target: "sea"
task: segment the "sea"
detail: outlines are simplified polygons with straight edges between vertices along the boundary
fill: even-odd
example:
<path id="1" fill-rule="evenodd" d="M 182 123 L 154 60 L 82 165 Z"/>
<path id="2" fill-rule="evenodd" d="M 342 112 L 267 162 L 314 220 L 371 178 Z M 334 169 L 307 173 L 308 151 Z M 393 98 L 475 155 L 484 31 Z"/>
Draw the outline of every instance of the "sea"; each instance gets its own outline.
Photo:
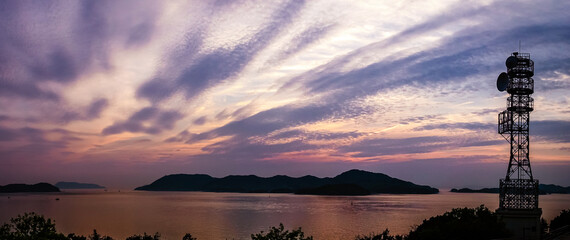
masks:
<path id="1" fill-rule="evenodd" d="M 301 227 L 306 236 L 313 236 L 315 240 L 326 239 L 353 239 L 357 235 L 367 235 L 371 233 L 380 233 L 386 229 L 392 234 L 405 234 L 424 220 L 455 208 L 485 206 L 494 211 L 498 206 L 498 195 L 482 193 L 452 193 L 445 190 L 438 194 L 421 195 L 407 194 L 384 194 L 365 196 L 322 196 L 282 194 L 183 192 L 110 191 L 96 190 L 68 190 L 60 193 L 32 193 L 0 194 L 0 224 L 9 222 L 10 219 L 26 212 L 34 212 L 55 220 L 57 231 L 65 234 L 72 233 L 88 236 L 95 228 L 99 234 L 111 236 L 115 239 L 124 239 L 135 234 L 149 234 L 160 233 L 162 240 L 180 240 L 187 232 L 198 239 L 251 239 L 251 233 L 267 232 L 273 226 L 277 227 L 281 222 L 289 231 Z M 570 209 L 570 194 L 551 194 L 539 196 L 539 205 L 543 212 L 542 217 L 548 221 L 559 215 L 562 209 Z"/>

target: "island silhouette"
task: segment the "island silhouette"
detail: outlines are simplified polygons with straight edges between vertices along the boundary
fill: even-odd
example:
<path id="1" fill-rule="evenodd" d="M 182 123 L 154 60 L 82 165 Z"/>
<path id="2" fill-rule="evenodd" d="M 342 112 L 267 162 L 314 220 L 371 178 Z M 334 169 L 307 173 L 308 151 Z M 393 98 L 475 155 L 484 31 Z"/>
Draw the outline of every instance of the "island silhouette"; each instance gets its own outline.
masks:
<path id="1" fill-rule="evenodd" d="M 61 189 L 104 189 L 105 187 L 97 184 L 89 183 L 69 182 L 63 182 L 63 181 L 55 184 L 55 186 Z"/>
<path id="2" fill-rule="evenodd" d="M 39 183 L 35 184 L 9 184 L 4 186 L 0 186 L 0 193 L 8 193 L 29 192 L 60 192 L 60 189 L 48 183 Z"/>
<path id="3" fill-rule="evenodd" d="M 551 184 L 539 184 L 539 194 L 543 195 L 546 194 L 570 194 L 570 185 L 569 187 L 565 187 L 557 185 Z M 458 189 L 454 188 L 450 190 L 450 192 L 463 193 L 499 193 L 500 189 L 498 188 L 488 188 L 476 189 L 464 188 Z"/>
<path id="4" fill-rule="evenodd" d="M 221 178 L 217 178 L 204 174 L 178 174 L 168 175 L 161 178 L 148 185 L 135 188 L 135 190 L 148 191 L 192 191 L 215 192 L 260 193 L 288 193 L 303 194 L 326 195 L 363 195 L 384 193 L 403 194 L 434 194 L 439 192 L 439 189 L 424 185 L 419 185 L 406 181 L 391 177 L 385 174 L 354 169 L 342 173 L 332 178 L 327 177 L 321 178 L 309 175 L 297 178 L 281 175 L 266 178 L 253 175 L 232 175 Z"/>

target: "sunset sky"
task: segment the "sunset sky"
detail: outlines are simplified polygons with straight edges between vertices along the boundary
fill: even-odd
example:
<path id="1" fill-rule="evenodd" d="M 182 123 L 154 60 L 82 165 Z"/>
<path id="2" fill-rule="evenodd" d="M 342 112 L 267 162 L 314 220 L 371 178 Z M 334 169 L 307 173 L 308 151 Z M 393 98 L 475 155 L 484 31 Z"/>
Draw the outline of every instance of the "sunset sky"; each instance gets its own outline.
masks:
<path id="1" fill-rule="evenodd" d="M 178 173 L 203 173 L 217 176 L 252 174 L 266 177 L 275 175 L 331 177 L 354 168 L 383 173 L 416 183 L 442 187 L 496 187 L 506 173 L 510 145 L 497 132 L 497 114 L 506 108 L 507 93 L 496 91 L 497 74 L 506 71 L 505 60 L 514 51 L 529 52 L 535 63 L 535 111 L 531 113 L 531 162 L 535 177 L 542 182 L 570 186 L 570 1 L 341 1 L 321 0 L 299 1 L 201 1 L 0 1 L 0 184 L 70 181 L 91 182 L 114 188 L 132 188 L 149 183 L 164 175 Z"/>

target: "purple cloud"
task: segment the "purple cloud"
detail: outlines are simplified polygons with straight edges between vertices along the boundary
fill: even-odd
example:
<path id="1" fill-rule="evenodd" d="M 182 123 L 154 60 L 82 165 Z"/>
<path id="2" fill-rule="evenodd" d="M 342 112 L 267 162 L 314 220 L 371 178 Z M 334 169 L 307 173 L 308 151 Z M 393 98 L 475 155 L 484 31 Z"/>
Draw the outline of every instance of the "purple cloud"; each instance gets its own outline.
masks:
<path id="1" fill-rule="evenodd" d="M 176 62 L 171 62 L 177 66 L 175 67 L 184 69 L 174 77 L 174 81 L 169 81 L 167 77 L 156 76 L 151 80 L 142 85 L 137 91 L 138 97 L 152 101 L 161 101 L 169 97 L 181 88 L 188 99 L 192 99 L 202 93 L 203 91 L 219 84 L 242 71 L 245 66 L 262 50 L 275 38 L 278 33 L 291 23 L 295 14 L 301 10 L 304 5 L 304 1 L 291 1 L 275 12 L 268 24 L 261 29 L 250 39 L 231 48 L 219 48 L 202 55 L 196 56 L 190 64 L 181 66 Z M 191 44 L 193 50 L 201 44 Z M 201 41 L 191 37 L 191 41 L 201 42 Z M 179 54 L 173 54 L 173 58 L 178 58 Z M 171 68 L 168 65 L 166 69 Z"/>
<path id="2" fill-rule="evenodd" d="M 146 107 L 134 113 L 128 120 L 134 122 L 136 122 L 145 121 L 155 117 L 159 112 L 159 109 L 155 107 Z"/>
<path id="3" fill-rule="evenodd" d="M 134 122 L 129 121 L 125 122 L 117 122 L 112 125 L 107 127 L 102 130 L 102 134 L 105 135 L 109 135 L 118 134 L 124 132 L 142 132 L 144 128 L 140 122 Z"/>
<path id="4" fill-rule="evenodd" d="M 55 120 L 57 122 L 65 124 L 75 121 L 88 121 L 99 118 L 101 113 L 107 108 L 109 104 L 107 99 L 101 98 L 92 101 L 89 106 L 85 107 L 84 109 L 76 110 L 68 110 L 64 108 L 58 116 L 57 111 L 54 111 L 56 115 Z"/>
<path id="5" fill-rule="evenodd" d="M 531 120 L 530 126 L 531 136 L 554 142 L 558 142 L 565 143 L 570 142 L 570 121 L 542 120 Z M 492 123 L 461 122 L 457 123 L 429 124 L 413 129 L 416 131 L 441 129 L 443 130 L 460 129 L 481 132 L 492 132 L 493 134 L 497 134 L 497 123 Z"/>
<path id="6" fill-rule="evenodd" d="M 17 139 L 17 135 L 12 129 L 4 128 L 0 126 L 0 141 L 12 141 L 16 139 Z"/>
<path id="7" fill-rule="evenodd" d="M 191 133 L 186 130 L 185 130 L 181 132 L 180 133 L 173 137 L 171 137 L 165 140 L 165 142 L 184 142 L 191 138 L 195 135 L 197 135 Z"/>
<path id="8" fill-rule="evenodd" d="M 530 132 L 531 136 L 536 136 L 545 140 L 560 143 L 570 143 L 570 121 L 557 121 L 553 120 L 533 121 L 531 119 L 530 128 Z"/>
<path id="9" fill-rule="evenodd" d="M 103 129 L 101 133 L 104 135 L 118 134 L 124 132 L 143 132 L 149 134 L 158 134 L 165 130 L 173 129 L 176 122 L 185 116 L 176 111 L 164 111 L 154 107 L 146 107 L 134 113 L 125 121 L 119 121 Z"/>
<path id="10" fill-rule="evenodd" d="M 384 106 L 358 106 L 361 101 L 396 90 L 409 89 L 425 91 L 417 94 L 446 98 L 446 94 L 477 94 L 486 98 L 486 88 L 494 90 L 494 73 L 504 71 L 503 59 L 494 60 L 496 56 L 509 53 L 521 39 L 524 49 L 528 47 L 537 66 L 535 80 L 537 93 L 555 93 L 557 103 L 549 108 L 547 116 L 554 116 L 559 120 L 531 121 L 531 135 L 540 141 L 560 144 L 570 142 L 568 122 L 560 120 L 568 112 L 563 106 L 561 90 L 570 89 L 567 79 L 551 80 L 570 74 L 570 56 L 568 52 L 570 35 L 566 10 L 570 4 L 552 1 L 544 3 L 525 2 L 515 5 L 499 1 L 479 8 L 459 3 L 446 7 L 448 11 L 418 16 L 422 21 L 403 29 L 410 22 L 361 19 L 374 26 L 369 33 L 358 32 L 369 28 L 345 30 L 345 22 L 322 22 L 322 10 L 316 11 L 302 1 L 287 1 L 282 4 L 269 3 L 261 8 L 263 13 L 243 21 L 241 2 L 227 1 L 194 5 L 173 13 L 192 16 L 181 21 L 160 15 L 163 2 L 106 1 L 84 1 L 74 4 L 49 1 L 36 3 L 8 0 L 0 3 L 0 110 L 9 109 L 0 115 L 0 142 L 23 144 L 16 148 L 0 147 L 2 159 L 35 159 L 48 153 L 69 152 L 69 143 L 81 140 L 80 134 L 56 130 L 44 130 L 37 126 L 94 120 L 103 116 L 110 105 L 123 104 L 116 96 L 81 96 L 81 102 L 90 97 L 91 102 L 77 107 L 76 98 L 75 86 L 84 92 L 82 80 L 93 82 L 92 73 L 113 75 L 134 69 L 123 69 L 122 58 L 134 52 L 160 61 L 142 76 L 143 84 L 135 87 L 136 101 L 151 102 L 149 106 L 117 120 L 100 131 L 102 136 L 130 132 L 156 135 L 174 129 L 184 116 L 181 107 L 194 106 L 193 100 L 211 97 L 210 93 L 222 85 L 244 80 L 251 71 L 258 71 L 260 77 L 268 76 L 272 88 L 284 83 L 273 98 L 264 93 L 251 96 L 241 95 L 240 101 L 252 101 L 248 106 L 238 107 L 231 97 L 221 109 L 212 108 L 217 114 L 194 116 L 185 130 L 163 142 L 209 143 L 203 150 L 205 154 L 184 156 L 163 152 L 147 159 L 168 162 L 171 172 L 181 168 L 171 158 L 183 159 L 185 170 L 199 169 L 230 173 L 252 171 L 277 172 L 292 166 L 298 168 L 290 171 L 303 172 L 309 166 L 319 169 L 324 166 L 331 175 L 355 166 L 380 171 L 385 164 L 370 158 L 393 154 L 426 153 L 448 149 L 505 144 L 496 131 L 496 123 L 434 123 L 450 119 L 441 111 L 431 114 L 429 109 L 413 109 L 414 116 L 392 112 L 397 100 Z M 303 130 L 310 124 L 338 120 L 345 122 L 366 118 L 378 116 L 378 125 L 410 124 L 397 130 L 408 131 L 413 122 L 422 124 L 411 131 L 462 129 L 483 133 L 470 140 L 461 136 L 441 136 L 439 131 L 431 131 L 432 136 L 402 138 L 392 131 L 376 139 L 359 132 L 334 132 Z M 420 159 L 409 164 L 395 164 L 393 170 L 410 166 L 436 171 L 438 165 L 453 173 L 455 163 L 472 160 L 498 160 L 496 156 L 458 156 L 450 159 Z M 244 25 L 247 32 L 237 40 L 216 41 L 218 28 L 227 21 Z M 292 163 L 287 157 L 311 161 L 313 151 L 319 151 L 335 159 L 347 156 L 367 161 L 359 163 Z M 312 62 L 327 61 L 327 54 L 337 56 L 329 62 L 294 76 L 288 75 L 299 70 L 288 65 L 293 57 Z M 488 117 L 499 110 L 488 109 L 487 102 L 481 103 L 482 111 L 474 112 L 471 103 L 465 113 Z M 160 106 L 176 94 L 184 95 L 180 106 L 170 105 L 168 111 Z M 256 101 L 287 98 L 291 92 L 295 96 L 285 101 L 255 105 Z M 372 41 L 375 34 L 381 40 L 355 50 L 356 45 Z M 343 56 L 326 49 L 349 50 L 353 51 Z M 203 130 L 216 120 L 228 124 Z M 349 36 L 355 41 L 337 41 L 340 35 Z M 201 125 L 199 133 L 193 133 L 192 125 Z M 378 28 L 392 36 L 384 39 Z M 260 105 L 266 106 L 280 106 L 260 111 Z M 425 40 L 427 45 L 410 48 Z M 367 121 L 365 130 L 375 124 Z M 326 145 L 318 142 L 332 141 L 336 143 Z M 50 158 L 54 162 L 63 154 Z M 330 44 L 311 48 L 320 43 Z M 336 33 L 335 39 L 326 39 Z M 135 147 L 140 142 L 131 141 Z"/>
<path id="11" fill-rule="evenodd" d="M 199 134 L 187 134 L 169 139 L 173 141 L 185 140 L 189 143 L 224 136 L 230 136 L 241 141 L 239 144 L 231 142 L 222 142 L 218 145 L 212 145 L 206 148 L 214 153 L 225 151 L 221 146 L 229 145 L 236 150 L 238 146 L 246 149 L 259 147 L 260 143 L 246 141 L 251 137 L 266 137 L 272 133 L 293 127 L 337 117 L 348 118 L 369 113 L 367 109 L 346 109 L 351 101 L 395 88 L 406 86 L 433 88 L 444 86 L 457 86 L 454 91 L 466 93 L 481 90 L 476 87 L 463 85 L 458 79 L 485 75 L 490 71 L 500 72 L 504 67 L 484 60 L 489 56 L 502 49 L 508 48 L 509 43 L 519 41 L 515 38 L 536 30 L 533 26 L 516 26 L 510 29 L 484 29 L 479 26 L 469 27 L 455 34 L 444 38 L 437 47 L 413 54 L 383 59 L 364 67 L 341 72 L 337 71 L 361 53 L 369 50 L 373 51 L 379 46 L 388 47 L 406 38 L 410 38 L 444 27 L 451 19 L 443 15 L 413 27 L 383 42 L 364 47 L 319 67 L 296 76 L 283 86 L 281 91 L 290 90 L 294 87 L 308 96 L 317 95 L 323 97 L 305 105 L 292 104 L 263 111 L 243 119 L 233 121 L 221 127 Z M 486 146 L 502 144 L 503 140 L 492 140 L 480 138 L 470 139 L 436 136 L 399 139 L 370 139 L 339 148 L 342 153 L 357 152 L 356 157 L 368 157 L 393 154 L 424 153 L 445 149 L 478 146 Z M 543 34 L 534 34 L 526 36 L 530 42 L 539 42 L 548 38 L 551 43 L 568 45 L 560 31 L 570 29 L 563 26 L 542 26 Z M 458 123 L 454 124 L 427 125 L 414 130 L 422 130 L 454 128 L 469 129 L 475 131 L 495 131 L 495 125 L 484 123 Z M 483 13 L 484 9 L 480 9 L 460 11 L 451 17 L 455 20 L 465 17 L 465 12 L 472 17 Z M 418 122 L 437 118 L 437 116 L 425 116 L 399 120 L 401 123 Z M 309 135 L 305 133 L 283 131 L 276 136 L 293 138 L 299 134 Z M 224 110 L 215 117 L 222 118 L 230 114 Z M 310 149 L 311 146 L 304 146 L 299 149 Z M 490 110 L 486 109 L 482 114 L 488 114 Z M 551 70 L 558 69 L 564 66 L 557 66 Z M 558 36 L 551 39 L 550 34 Z M 257 159 L 252 154 L 251 159 Z"/>
<path id="12" fill-rule="evenodd" d="M 50 1 L 39 3 L 35 3 L 24 1 L 5 1 L 0 4 L 0 32 L 0 87 L 1 97 L 17 97 L 25 99 L 38 99 L 56 101 L 60 101 L 59 93 L 41 88 L 40 84 L 44 82 L 55 82 L 66 84 L 77 81 L 83 75 L 95 70 L 105 70 L 111 68 L 109 42 L 124 39 L 127 47 L 146 43 L 150 39 L 154 29 L 153 27 L 161 6 L 150 1 L 144 3 L 126 1 L 122 2 L 108 1 L 83 1 L 76 5 Z M 69 23 L 70 27 L 64 28 L 53 27 L 62 23 Z M 129 11 L 118 10 L 129 7 Z M 129 19 L 129 21 L 118 21 L 118 19 Z"/>
<path id="13" fill-rule="evenodd" d="M 48 90 L 43 90 L 33 83 L 25 82 L 18 82 L 10 77 L 6 76 L 2 76 L 2 74 L 0 71 L 0 95 L 4 97 L 20 97 L 33 100 L 38 99 L 43 100 L 58 101 L 60 98 L 59 94 L 53 92 Z"/>
<path id="14" fill-rule="evenodd" d="M 415 128 L 414 129 L 415 131 L 428 130 L 441 129 L 445 130 L 456 129 L 464 129 L 474 131 L 497 131 L 497 126 L 498 125 L 489 123 L 467 122 L 460 122 L 456 123 L 452 123 L 434 124 L 430 124 Z"/>
<path id="15" fill-rule="evenodd" d="M 178 112 L 176 111 L 165 111 L 160 113 L 157 117 L 155 121 L 155 125 L 160 126 L 160 128 L 165 129 L 172 129 L 177 121 L 183 118 L 184 116 Z"/>
<path id="16" fill-rule="evenodd" d="M 331 24 L 329 25 L 317 25 L 311 26 L 306 29 L 302 32 L 294 37 L 288 44 L 285 49 L 274 57 L 273 60 L 270 60 L 269 64 L 275 64 L 280 62 L 288 58 L 305 49 L 311 45 L 324 37 L 331 31 L 335 28 L 335 24 Z"/>
<path id="17" fill-rule="evenodd" d="M 0 126 L 0 141 L 17 141 L 20 143 L 17 147 L 9 148 L 0 148 L 0 157 L 1 155 L 0 164 L 10 164 L 19 161 L 40 161 L 37 156 L 47 157 L 53 154 L 58 154 L 69 146 L 71 143 L 81 141 L 80 134 L 61 129 L 51 129 L 47 130 L 43 129 L 26 127 L 24 128 L 8 128 Z M 45 137 L 50 133 L 50 138 Z"/>
<path id="18" fill-rule="evenodd" d="M 206 123 L 207 119 L 207 117 L 205 116 L 201 116 L 203 117 L 200 117 L 194 120 L 193 123 L 197 125 L 202 125 Z"/>
<path id="19" fill-rule="evenodd" d="M 371 157 L 391 155 L 401 154 L 424 153 L 449 149 L 456 148 L 478 146 L 490 146 L 504 143 L 504 140 L 490 140 L 477 137 L 466 138 L 450 136 L 423 136 L 421 137 L 399 138 L 384 138 L 368 139 L 345 146 L 339 148 L 339 151 L 346 153 L 355 153 L 351 156 L 358 157 Z"/>
<path id="20" fill-rule="evenodd" d="M 269 140 L 292 139 L 303 139 L 304 141 L 319 140 L 338 140 L 356 138 L 365 135 L 364 133 L 352 132 L 329 132 L 309 131 L 295 130 L 286 131 L 282 132 L 266 137 Z"/>
<path id="21" fill-rule="evenodd" d="M 263 111 L 247 118 L 241 120 L 233 121 L 223 126 L 210 131 L 195 135 L 188 141 L 189 143 L 206 139 L 210 139 L 221 136 L 238 136 L 241 138 L 247 138 L 253 136 L 264 136 L 274 131 L 285 128 L 319 121 L 332 117 L 335 112 L 342 111 L 344 106 L 317 105 L 315 104 L 306 106 L 285 106 Z M 356 108 L 351 110 L 358 111 Z"/>
<path id="22" fill-rule="evenodd" d="M 87 110 L 86 115 L 86 119 L 95 119 L 100 117 L 100 115 L 106 107 L 108 107 L 109 104 L 107 99 L 100 99 L 93 101 Z"/>

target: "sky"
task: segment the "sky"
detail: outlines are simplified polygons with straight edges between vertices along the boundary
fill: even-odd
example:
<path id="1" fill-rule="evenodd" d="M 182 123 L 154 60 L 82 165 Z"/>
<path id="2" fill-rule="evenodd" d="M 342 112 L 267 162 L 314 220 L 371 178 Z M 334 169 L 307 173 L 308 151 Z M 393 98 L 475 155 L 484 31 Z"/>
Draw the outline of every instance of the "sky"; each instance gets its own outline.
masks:
<path id="1" fill-rule="evenodd" d="M 497 114 L 506 109 L 507 93 L 496 90 L 496 77 L 505 70 L 505 60 L 514 50 L 528 52 L 535 63 L 535 109 L 531 114 L 530 158 L 534 175 L 540 182 L 570 186 L 570 1 L 447 1 L 338 1 L 332 0 L 280 1 L 19 1 L 0 1 L 0 184 L 70 181 L 97 183 L 112 188 L 132 188 L 147 184 L 165 175 L 179 173 L 205 173 L 216 177 L 251 174 L 266 177 L 275 175 L 332 177 L 351 169 L 380 172 L 419 184 L 441 187 L 496 187 L 506 173 L 510 145 L 497 131 Z"/>

